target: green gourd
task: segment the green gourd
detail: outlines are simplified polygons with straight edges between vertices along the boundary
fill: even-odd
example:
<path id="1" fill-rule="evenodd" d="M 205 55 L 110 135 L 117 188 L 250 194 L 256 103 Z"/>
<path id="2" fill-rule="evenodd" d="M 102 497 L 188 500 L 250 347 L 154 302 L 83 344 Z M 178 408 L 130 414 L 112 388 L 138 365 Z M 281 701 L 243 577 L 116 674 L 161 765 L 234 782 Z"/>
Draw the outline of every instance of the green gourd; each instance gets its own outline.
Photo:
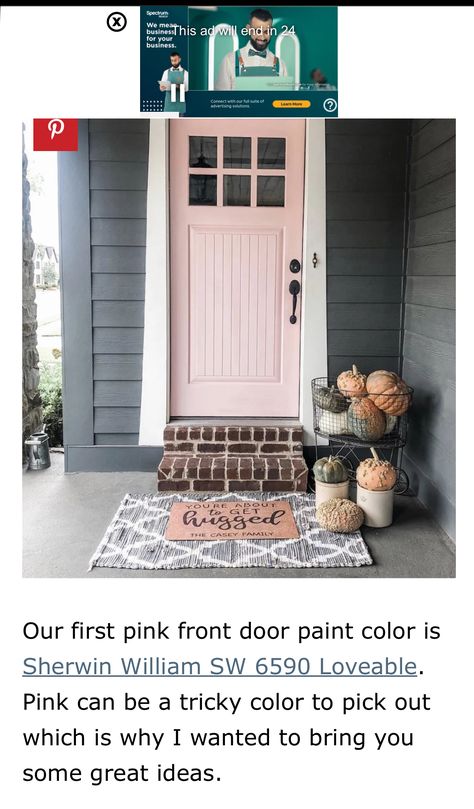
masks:
<path id="1" fill-rule="evenodd" d="M 324 457 L 318 460 L 313 467 L 315 478 L 318 481 L 326 483 L 333 483 L 335 484 L 345 482 L 348 478 L 347 468 L 341 460 L 335 457 L 330 456 L 328 457 Z"/>
<path id="2" fill-rule="evenodd" d="M 322 387 L 317 389 L 314 395 L 314 401 L 322 409 L 335 413 L 340 413 L 348 409 L 348 403 L 342 394 L 333 386 L 329 387 Z"/>

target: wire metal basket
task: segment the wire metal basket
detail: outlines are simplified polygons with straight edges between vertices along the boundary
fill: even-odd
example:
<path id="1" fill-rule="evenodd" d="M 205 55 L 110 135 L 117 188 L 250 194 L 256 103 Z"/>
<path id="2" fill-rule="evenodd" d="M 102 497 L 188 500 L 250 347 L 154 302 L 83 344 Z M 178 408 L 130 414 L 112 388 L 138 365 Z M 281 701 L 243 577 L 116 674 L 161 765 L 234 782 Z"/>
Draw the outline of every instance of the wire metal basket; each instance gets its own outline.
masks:
<path id="1" fill-rule="evenodd" d="M 377 394 L 377 405 L 374 404 L 372 396 L 366 393 L 352 398 L 340 392 L 336 384 L 324 377 L 312 379 L 313 423 L 315 433 L 333 440 L 356 447 L 368 448 L 372 447 L 385 448 L 401 447 L 405 445 L 407 432 L 407 410 L 411 403 L 413 389 L 408 387 L 406 392 L 399 394 Z M 405 408 L 405 412 L 398 415 L 393 414 Z M 366 399 L 370 400 L 370 404 L 363 404 Z M 357 399 L 361 400 L 358 407 Z"/>

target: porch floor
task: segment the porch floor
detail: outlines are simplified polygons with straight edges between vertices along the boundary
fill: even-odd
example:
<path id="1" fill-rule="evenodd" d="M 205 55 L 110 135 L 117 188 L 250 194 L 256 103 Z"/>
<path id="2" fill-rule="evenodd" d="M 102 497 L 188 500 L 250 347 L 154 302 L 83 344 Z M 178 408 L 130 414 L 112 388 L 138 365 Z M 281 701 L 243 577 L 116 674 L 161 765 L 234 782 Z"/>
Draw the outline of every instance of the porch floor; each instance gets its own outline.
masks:
<path id="1" fill-rule="evenodd" d="M 23 476 L 23 521 L 24 529 L 23 552 L 23 576 L 33 578 L 77 578 L 84 577 L 130 578 L 154 577 L 173 578 L 266 577 L 370 578 L 453 577 L 455 573 L 455 558 L 451 541 L 416 498 L 404 496 L 396 497 L 394 525 L 385 529 L 362 528 L 362 532 L 374 561 L 373 566 L 358 568 L 287 570 L 261 569 L 145 571 L 99 568 L 87 573 L 89 561 L 125 493 L 156 493 L 156 474 L 135 472 L 105 473 L 76 473 L 65 475 L 63 471 L 63 455 L 52 452 L 52 468 L 39 472 L 25 472 Z"/>

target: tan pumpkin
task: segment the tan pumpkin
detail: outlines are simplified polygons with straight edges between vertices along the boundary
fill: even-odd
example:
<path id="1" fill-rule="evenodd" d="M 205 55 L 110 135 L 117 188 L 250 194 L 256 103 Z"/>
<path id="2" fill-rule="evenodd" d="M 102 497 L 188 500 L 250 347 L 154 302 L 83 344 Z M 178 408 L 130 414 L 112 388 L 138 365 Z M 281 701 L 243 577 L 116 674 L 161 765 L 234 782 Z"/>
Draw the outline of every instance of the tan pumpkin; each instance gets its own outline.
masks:
<path id="1" fill-rule="evenodd" d="M 373 457 L 363 460 L 358 466 L 356 475 L 357 483 L 363 488 L 370 491 L 389 491 L 395 486 L 397 478 L 397 473 L 395 468 L 388 461 L 380 459 L 375 449 L 372 446 L 371 451 Z"/>
<path id="2" fill-rule="evenodd" d="M 410 390 L 404 381 L 394 372 L 383 370 L 379 370 L 371 373 L 367 378 L 366 387 L 369 397 L 379 409 L 391 415 L 397 416 L 401 415 L 407 411 L 411 402 Z"/>
<path id="3" fill-rule="evenodd" d="M 358 438 L 365 441 L 377 441 L 384 435 L 386 427 L 386 419 L 384 413 L 376 407 L 374 403 L 368 398 L 354 398 L 348 410 L 348 428 Z"/>
<path id="4" fill-rule="evenodd" d="M 366 376 L 358 371 L 357 366 L 353 364 L 352 369 L 341 373 L 337 379 L 337 387 L 346 397 L 359 397 L 365 395 L 366 391 Z"/>
<path id="5" fill-rule="evenodd" d="M 326 501 L 319 506 L 316 512 L 316 519 L 320 526 L 326 530 L 343 533 L 349 533 L 358 530 L 364 521 L 364 512 L 360 507 L 348 499 L 340 498 L 333 498 Z"/>

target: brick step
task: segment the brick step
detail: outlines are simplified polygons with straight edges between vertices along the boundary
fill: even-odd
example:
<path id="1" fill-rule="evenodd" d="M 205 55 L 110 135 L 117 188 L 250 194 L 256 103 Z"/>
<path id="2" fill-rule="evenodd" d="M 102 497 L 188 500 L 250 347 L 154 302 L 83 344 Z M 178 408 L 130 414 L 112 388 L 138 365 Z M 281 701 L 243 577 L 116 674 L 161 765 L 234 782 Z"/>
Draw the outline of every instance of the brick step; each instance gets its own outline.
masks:
<path id="1" fill-rule="evenodd" d="M 302 456 L 303 446 L 303 431 L 301 425 L 291 426 L 222 426 L 218 425 L 210 426 L 200 426 L 172 424 L 165 427 L 164 434 L 164 453 L 195 455 L 261 456 L 277 455 L 282 456 Z"/>
<path id="2" fill-rule="evenodd" d="M 306 492 L 308 470 L 303 457 L 298 455 L 290 457 L 280 456 L 265 457 L 245 456 L 199 455 L 199 456 L 165 453 L 158 469 L 158 490 L 183 492 L 192 491 L 222 492 L 227 491 Z"/>

